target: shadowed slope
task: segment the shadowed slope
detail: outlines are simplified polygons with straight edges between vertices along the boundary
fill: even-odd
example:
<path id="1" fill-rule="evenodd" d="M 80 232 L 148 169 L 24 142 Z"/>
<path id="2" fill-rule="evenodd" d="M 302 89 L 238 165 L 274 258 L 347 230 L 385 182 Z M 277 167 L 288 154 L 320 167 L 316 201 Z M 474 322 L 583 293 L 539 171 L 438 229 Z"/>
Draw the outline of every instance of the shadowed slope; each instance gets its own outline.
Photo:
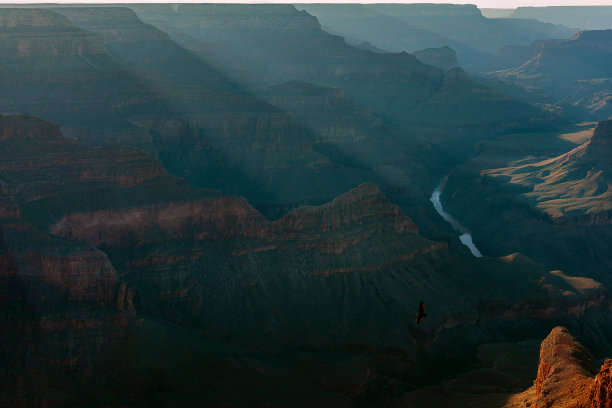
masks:
<path id="1" fill-rule="evenodd" d="M 135 317 L 131 294 L 104 253 L 85 245 L 60 239 L 41 231 L 28 222 L 28 217 L 20 204 L 20 189 L 16 187 L 7 170 L 26 167 L 53 167 L 60 158 L 47 148 L 61 141 L 72 144 L 61 136 L 59 129 L 37 119 L 0 116 L 0 237 L 0 404 L 8 406 L 62 406 L 80 398 L 103 390 L 107 393 L 123 392 L 135 383 L 129 378 L 133 362 L 132 331 Z M 32 156 L 29 166 L 17 152 L 14 145 L 31 145 L 39 143 L 46 148 L 46 163 Z M 33 193 L 41 200 L 51 192 L 39 183 Z M 13 156 L 13 161 L 6 161 L 7 156 Z M 19 180 L 26 184 L 31 180 Z"/>
<path id="2" fill-rule="evenodd" d="M 312 134 L 288 114 L 249 95 L 218 71 L 168 39 L 167 35 L 153 27 L 142 23 L 130 9 L 115 7 L 62 8 L 53 11 L 36 9 L 0 9 L 6 15 L 4 35 L 11 40 L 5 43 L 4 66 L 7 74 L 1 78 L 8 86 L 2 89 L 8 111 L 33 112 L 60 123 L 68 134 L 89 145 L 121 144 L 141 147 L 160 159 L 165 168 L 196 186 L 218 188 L 228 192 L 244 194 L 261 206 L 268 203 L 274 212 L 303 201 L 330 199 L 361 179 L 361 174 L 353 174 L 312 149 Z M 63 13 L 79 24 L 78 28 L 59 13 Z M 25 65 L 25 70 L 18 69 L 19 64 Z"/>
<path id="3" fill-rule="evenodd" d="M 426 122 L 431 126 L 455 126 L 459 124 L 480 127 L 500 123 L 499 117 L 487 120 L 487 113 L 502 112 L 502 123 L 528 120 L 532 117 L 543 118 L 538 110 L 501 95 L 491 88 L 478 87 L 468 81 L 457 84 L 457 98 L 467 98 L 465 104 L 451 105 L 460 112 L 452 118 L 447 118 L 443 110 L 433 115 L 428 111 L 417 113 L 416 108 L 438 96 L 438 105 L 444 101 L 438 90 L 446 78 L 440 69 L 420 63 L 414 56 L 404 53 L 393 53 L 383 54 L 355 48 L 346 44 L 343 38 L 331 35 L 322 30 L 318 20 L 304 11 L 299 12 L 291 5 L 181 5 L 177 9 L 142 6 L 131 6 L 144 19 L 154 24 L 160 20 L 174 29 L 198 40 L 223 44 L 246 57 L 255 71 L 272 81 L 304 80 L 323 85 L 340 87 L 359 105 L 370 108 L 379 117 L 408 126 L 414 121 L 416 116 L 428 113 L 425 117 L 419 116 L 419 123 Z M 463 110 L 467 104 L 486 113 L 474 117 L 473 111 Z"/>
<path id="4" fill-rule="evenodd" d="M 0 82 L 2 89 L 0 96 L 0 109 L 5 113 L 18 113 L 29 112 L 61 123 L 70 135 L 78 130 L 81 141 L 98 144 L 125 143 L 147 147 L 152 141 L 146 131 L 130 123 L 135 118 L 149 115 L 153 112 L 166 111 L 163 102 L 120 66 L 110 55 L 99 37 L 74 26 L 63 16 L 49 10 L 0 8 L 0 39 Z"/>

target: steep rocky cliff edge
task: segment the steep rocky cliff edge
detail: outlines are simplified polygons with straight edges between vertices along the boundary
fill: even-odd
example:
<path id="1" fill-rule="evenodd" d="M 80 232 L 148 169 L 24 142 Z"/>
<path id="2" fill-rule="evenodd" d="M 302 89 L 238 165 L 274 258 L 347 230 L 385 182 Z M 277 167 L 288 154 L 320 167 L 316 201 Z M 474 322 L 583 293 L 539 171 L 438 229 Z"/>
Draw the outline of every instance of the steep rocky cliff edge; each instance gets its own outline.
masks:
<path id="1" fill-rule="evenodd" d="M 592 356 L 589 351 L 572 336 L 565 327 L 555 327 L 541 345 L 537 376 L 532 387 L 528 390 L 511 398 L 506 405 L 507 408 L 531 407 L 540 408 L 553 408 L 557 407 L 574 408 L 606 408 L 611 406 L 612 400 L 612 379 L 610 375 L 612 360 L 608 358 L 601 367 L 598 374 L 594 365 Z"/>

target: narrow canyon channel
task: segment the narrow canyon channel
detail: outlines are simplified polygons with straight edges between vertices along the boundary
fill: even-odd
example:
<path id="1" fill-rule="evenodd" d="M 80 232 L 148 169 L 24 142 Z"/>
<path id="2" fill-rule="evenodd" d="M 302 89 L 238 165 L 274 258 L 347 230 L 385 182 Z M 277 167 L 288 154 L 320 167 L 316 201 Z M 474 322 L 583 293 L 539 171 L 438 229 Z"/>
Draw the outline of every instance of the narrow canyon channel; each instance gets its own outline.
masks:
<path id="1" fill-rule="evenodd" d="M 430 199 L 435 209 L 442 217 L 445 220 L 452 225 L 454 229 L 460 233 L 459 239 L 470 251 L 475 257 L 482 257 L 480 250 L 473 244 L 472 237 L 468 229 L 464 227 L 461 223 L 444 210 L 440 198 L 449 176 L 445 176 L 433 192 Z"/>

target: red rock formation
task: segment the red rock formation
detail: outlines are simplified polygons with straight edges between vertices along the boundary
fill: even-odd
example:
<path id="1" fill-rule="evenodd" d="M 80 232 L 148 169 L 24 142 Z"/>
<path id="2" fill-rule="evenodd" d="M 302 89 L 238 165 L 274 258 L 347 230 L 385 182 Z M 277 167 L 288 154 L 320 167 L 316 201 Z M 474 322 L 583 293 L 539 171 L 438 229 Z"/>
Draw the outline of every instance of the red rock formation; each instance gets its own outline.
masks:
<path id="1" fill-rule="evenodd" d="M 612 408 L 612 359 L 607 359 L 596 376 L 591 387 L 587 403 L 580 408 Z"/>
<path id="2" fill-rule="evenodd" d="M 586 348 L 576 341 L 570 333 L 564 327 L 556 327 L 542 343 L 540 351 L 540 358 L 538 368 L 538 374 L 534 384 L 536 392 L 535 408 L 551 408 L 558 405 L 562 401 L 575 401 L 584 397 L 584 392 L 588 389 L 593 373 L 592 357 Z"/>
<path id="3" fill-rule="evenodd" d="M 588 350 L 581 344 L 563 327 L 555 327 L 541 345 L 537 377 L 532 388 L 520 394 L 513 396 L 505 407 L 510 408 L 530 407 L 539 408 L 608 408 L 612 406 L 612 360 L 608 358 L 594 378 L 596 371 L 593 365 L 592 357 Z"/>
<path id="4" fill-rule="evenodd" d="M 417 226 L 408 218 L 403 216 L 401 209 L 387 200 L 378 187 L 370 183 L 365 183 L 336 198 L 329 203 L 318 207 L 301 207 L 290 212 L 284 216 L 276 223 L 277 227 L 290 234 L 301 234 L 311 232 L 333 232 L 351 227 L 358 226 L 380 220 L 388 220 L 392 222 L 387 227 L 398 233 L 407 232 L 418 233 Z"/>
<path id="5" fill-rule="evenodd" d="M 91 213 L 76 213 L 64 217 L 51 227 L 51 232 L 56 235 L 88 243 L 93 246 L 108 245 L 116 248 L 145 245 L 159 241 L 159 233 L 164 234 L 164 239 L 183 241 L 230 240 L 264 237 L 269 235 L 270 226 L 268 221 L 242 198 L 222 198 L 164 204 L 122 209 L 103 210 Z"/>

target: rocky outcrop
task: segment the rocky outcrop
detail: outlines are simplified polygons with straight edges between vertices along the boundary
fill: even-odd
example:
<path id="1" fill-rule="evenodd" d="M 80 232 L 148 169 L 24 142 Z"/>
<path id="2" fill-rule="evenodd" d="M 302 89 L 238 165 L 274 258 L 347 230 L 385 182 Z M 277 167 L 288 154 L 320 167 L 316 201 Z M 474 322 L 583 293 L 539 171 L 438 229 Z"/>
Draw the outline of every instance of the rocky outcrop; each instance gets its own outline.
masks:
<path id="1" fill-rule="evenodd" d="M 165 173 L 160 163 L 152 159 L 137 149 L 124 147 L 106 148 L 91 148 L 79 146 L 74 140 L 64 138 L 61 134 L 58 126 L 39 119 L 20 116 L 0 116 L 0 141 L 3 151 L 0 158 L 0 167 L 6 187 L 11 194 L 19 198 L 22 212 L 38 212 L 41 206 L 46 206 L 51 213 L 46 214 L 51 217 L 85 208 L 89 209 L 106 208 L 121 199 L 125 203 L 151 202 L 164 202 L 164 195 L 155 191 L 155 187 L 163 186 L 169 191 L 179 192 L 188 190 Z M 100 189 L 106 189 L 104 195 L 99 194 Z M 54 175 L 50 175 L 49 168 L 54 169 Z"/>
<path id="2" fill-rule="evenodd" d="M 563 327 L 556 327 L 542 343 L 540 351 L 540 358 L 538 366 L 538 374 L 534 384 L 536 392 L 535 408 L 548 408 L 560 405 L 565 401 L 574 400 L 585 397 L 585 392 L 593 374 L 594 368 L 591 354 Z"/>
<path id="3" fill-rule="evenodd" d="M 59 236 L 88 243 L 93 246 L 109 245 L 115 247 L 143 246 L 157 241 L 161 233 L 168 239 L 180 241 L 231 240 L 248 238 L 267 237 L 270 233 L 270 226 L 266 219 L 253 209 L 243 198 L 223 198 L 122 209 L 103 210 L 91 213 L 76 213 L 64 217 L 51 228 L 52 233 Z"/>
<path id="4" fill-rule="evenodd" d="M 278 228 L 291 235 L 315 233 L 332 233 L 350 228 L 358 227 L 368 224 L 377 223 L 377 228 L 386 229 L 396 233 L 408 232 L 417 234 L 418 230 L 415 224 L 409 219 L 403 216 L 401 209 L 396 205 L 391 204 L 381 192 L 378 187 L 370 183 L 366 183 L 359 186 L 345 194 L 336 198 L 332 201 L 319 207 L 301 207 L 288 213 L 274 224 Z M 387 225 L 380 223 L 381 220 L 392 221 Z"/>
<path id="5" fill-rule="evenodd" d="M 505 407 L 510 408 L 530 407 L 541 408 L 565 407 L 572 408 L 609 407 L 612 396 L 612 378 L 610 378 L 610 368 L 612 364 L 612 360 L 606 360 L 597 374 L 591 353 L 571 335 L 565 327 L 555 327 L 541 344 L 537 375 L 532 388 L 509 399 Z"/>
<path id="6" fill-rule="evenodd" d="M 607 408 L 612 407 L 612 359 L 607 359 L 592 383 L 590 392 L 588 396 L 587 403 L 583 404 L 580 408 Z"/>
<path id="7" fill-rule="evenodd" d="M 20 216 L 37 227 L 76 245 L 88 245 L 104 250 L 136 296 L 136 303 L 141 310 L 182 323 L 188 323 L 227 336 L 239 336 L 244 343 L 264 341 L 267 335 L 277 335 L 280 344 L 287 345 L 299 326 L 291 322 L 291 330 L 285 330 L 289 321 L 300 321 L 295 310 L 284 310 L 281 322 L 275 318 L 269 303 L 276 304 L 286 291 L 274 283 L 278 270 L 273 259 L 285 266 L 292 285 L 300 285 L 301 276 L 305 275 L 309 294 L 316 276 L 329 276 L 328 270 L 384 273 L 386 269 L 398 263 L 416 260 L 423 256 L 447 248 L 418 236 L 416 226 L 372 184 L 365 184 L 323 206 L 297 209 L 276 222 L 268 221 L 242 198 L 225 196 L 206 190 L 194 190 L 168 176 L 155 161 L 132 147 L 92 148 L 79 146 L 72 140 L 62 138 L 56 126 L 38 119 L 6 116 L 0 118 L 2 153 L 0 159 L 3 187 L 15 199 L 3 200 L 3 212 L 9 216 Z M 227 301 L 244 291 L 261 285 L 276 287 L 269 293 L 258 293 L 252 313 L 262 313 L 254 320 L 244 320 Z M 53 284 L 63 287 L 78 278 L 68 272 L 68 276 L 51 275 Z M 267 334 L 258 333 L 262 318 L 272 325 Z M 66 270 L 78 269 L 79 261 L 88 262 L 83 257 L 66 264 Z M 89 291 L 90 281 L 82 280 L 73 290 Z M 368 245 L 378 248 L 365 256 L 355 257 Z M 302 261 L 307 263 L 306 270 L 297 267 Z M 65 295 L 81 299 L 72 291 Z M 218 274 L 210 274 L 215 268 L 222 268 Z"/>

